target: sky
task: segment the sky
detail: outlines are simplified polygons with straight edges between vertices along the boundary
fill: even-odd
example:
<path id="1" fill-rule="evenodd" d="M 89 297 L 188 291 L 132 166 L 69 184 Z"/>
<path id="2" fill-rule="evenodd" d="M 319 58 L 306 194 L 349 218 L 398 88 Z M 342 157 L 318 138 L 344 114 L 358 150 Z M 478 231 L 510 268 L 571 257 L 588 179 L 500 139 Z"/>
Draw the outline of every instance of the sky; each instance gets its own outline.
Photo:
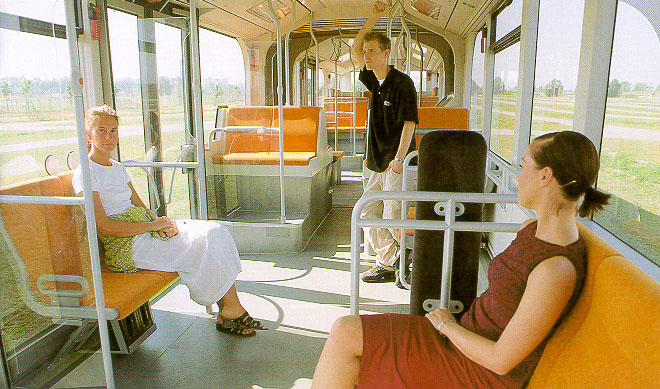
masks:
<path id="1" fill-rule="evenodd" d="M 536 85 L 544 85 L 554 78 L 561 79 L 566 89 L 575 89 L 579 56 L 579 45 L 584 2 L 571 0 L 542 0 L 536 76 Z M 633 83 L 642 82 L 656 86 L 660 83 L 660 74 L 657 70 L 657 65 L 660 61 L 660 42 L 654 29 L 644 16 L 626 3 L 619 2 L 611 77 Z M 0 29 L 0 77 L 17 77 L 49 79 L 69 76 L 67 44 L 64 40 Z M 243 60 L 238 44 L 233 39 L 202 30 L 200 36 L 202 78 L 226 79 L 235 84 L 244 82 Z M 110 17 L 111 41 L 111 50 L 113 58 L 113 73 L 116 78 L 138 78 L 137 45 L 137 33 L 136 18 L 115 11 Z M 0 0 L 0 11 L 64 24 L 63 0 Z M 158 75 L 177 78 L 180 74 L 180 46 L 171 42 L 179 42 L 179 33 L 170 28 L 159 24 L 156 32 L 158 63 Z M 517 53 L 503 53 L 497 61 L 497 71 L 503 79 L 517 80 Z"/>

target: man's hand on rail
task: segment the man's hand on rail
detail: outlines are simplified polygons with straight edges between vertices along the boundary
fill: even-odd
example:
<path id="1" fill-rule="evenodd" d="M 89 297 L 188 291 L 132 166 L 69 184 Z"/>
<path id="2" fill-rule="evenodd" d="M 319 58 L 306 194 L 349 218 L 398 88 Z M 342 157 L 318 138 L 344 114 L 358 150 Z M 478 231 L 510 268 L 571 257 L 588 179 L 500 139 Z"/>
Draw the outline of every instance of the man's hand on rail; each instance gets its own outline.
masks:
<path id="1" fill-rule="evenodd" d="M 374 7 L 372 11 L 372 15 L 375 16 L 379 17 L 383 16 L 387 13 L 388 9 L 388 5 L 386 2 L 376 1 L 374 5 Z"/>
<path id="2" fill-rule="evenodd" d="M 392 171 L 398 174 L 402 174 L 403 170 L 403 163 L 400 162 L 396 160 L 393 160 L 389 163 L 388 168 L 393 170 Z"/>

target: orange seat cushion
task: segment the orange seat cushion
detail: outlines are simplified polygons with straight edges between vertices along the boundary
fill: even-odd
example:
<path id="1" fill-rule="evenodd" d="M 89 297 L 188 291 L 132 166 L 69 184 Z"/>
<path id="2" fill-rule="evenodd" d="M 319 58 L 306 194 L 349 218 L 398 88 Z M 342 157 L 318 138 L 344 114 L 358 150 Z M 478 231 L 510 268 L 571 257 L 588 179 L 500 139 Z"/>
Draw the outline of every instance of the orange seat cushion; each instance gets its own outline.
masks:
<path id="1" fill-rule="evenodd" d="M 418 107 L 419 122 L 418 127 L 423 128 L 454 129 L 469 130 L 469 111 L 467 108 L 459 107 Z"/>
<path id="2" fill-rule="evenodd" d="M 278 165 L 279 163 L 280 156 L 279 152 L 260 152 L 256 153 L 235 153 L 223 155 L 215 155 L 212 159 L 214 164 L 227 164 L 250 165 Z M 314 152 L 284 152 L 284 165 L 295 166 L 304 166 L 308 165 L 310 160 L 315 157 L 316 153 Z"/>

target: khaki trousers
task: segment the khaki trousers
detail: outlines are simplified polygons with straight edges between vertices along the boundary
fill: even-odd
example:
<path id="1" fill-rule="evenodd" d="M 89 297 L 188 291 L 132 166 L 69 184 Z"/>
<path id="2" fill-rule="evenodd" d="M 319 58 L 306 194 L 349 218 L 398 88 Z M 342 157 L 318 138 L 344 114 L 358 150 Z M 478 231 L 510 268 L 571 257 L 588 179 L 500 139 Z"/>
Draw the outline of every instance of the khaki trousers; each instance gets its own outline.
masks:
<path id="1" fill-rule="evenodd" d="M 363 230 L 368 243 L 371 245 L 376 254 L 376 263 L 381 266 L 391 270 L 399 256 L 399 229 L 391 228 L 386 228 L 364 227 Z M 372 174 L 365 180 L 363 195 L 375 191 L 400 191 L 402 187 L 402 174 L 396 173 L 389 169 L 383 172 L 379 173 L 374 172 L 365 168 L 365 177 L 370 173 Z M 400 218 L 401 210 L 401 201 L 383 200 L 385 201 L 375 201 L 369 204 L 362 210 L 361 215 L 362 218 L 396 219 Z"/>

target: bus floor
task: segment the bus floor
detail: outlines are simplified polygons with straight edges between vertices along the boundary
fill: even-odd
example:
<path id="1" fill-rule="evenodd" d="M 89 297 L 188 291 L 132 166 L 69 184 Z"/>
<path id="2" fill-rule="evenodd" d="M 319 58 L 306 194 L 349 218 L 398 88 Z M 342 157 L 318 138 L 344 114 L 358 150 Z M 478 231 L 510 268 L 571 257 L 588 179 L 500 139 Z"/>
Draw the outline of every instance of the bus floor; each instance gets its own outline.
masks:
<path id="1" fill-rule="evenodd" d="M 349 313 L 350 279 L 350 222 L 352 206 L 362 193 L 360 174 L 345 172 L 341 184 L 334 188 L 332 209 L 303 252 L 282 254 L 241 254 L 242 270 L 236 283 L 242 303 L 253 316 L 263 321 L 269 329 L 249 338 L 241 338 L 216 331 L 213 317 L 189 298 L 187 287 L 179 285 L 152 306 L 157 330 L 130 355 L 112 355 L 116 388 L 211 388 L 278 388 L 307 387 L 326 338 L 335 319 Z M 409 291 L 398 289 L 394 284 L 360 284 L 361 310 L 365 313 L 393 312 L 408 313 Z M 97 352 L 55 384 L 55 387 L 105 386 L 101 354 Z M 362 271 L 369 269 L 371 257 L 362 254 Z"/>

